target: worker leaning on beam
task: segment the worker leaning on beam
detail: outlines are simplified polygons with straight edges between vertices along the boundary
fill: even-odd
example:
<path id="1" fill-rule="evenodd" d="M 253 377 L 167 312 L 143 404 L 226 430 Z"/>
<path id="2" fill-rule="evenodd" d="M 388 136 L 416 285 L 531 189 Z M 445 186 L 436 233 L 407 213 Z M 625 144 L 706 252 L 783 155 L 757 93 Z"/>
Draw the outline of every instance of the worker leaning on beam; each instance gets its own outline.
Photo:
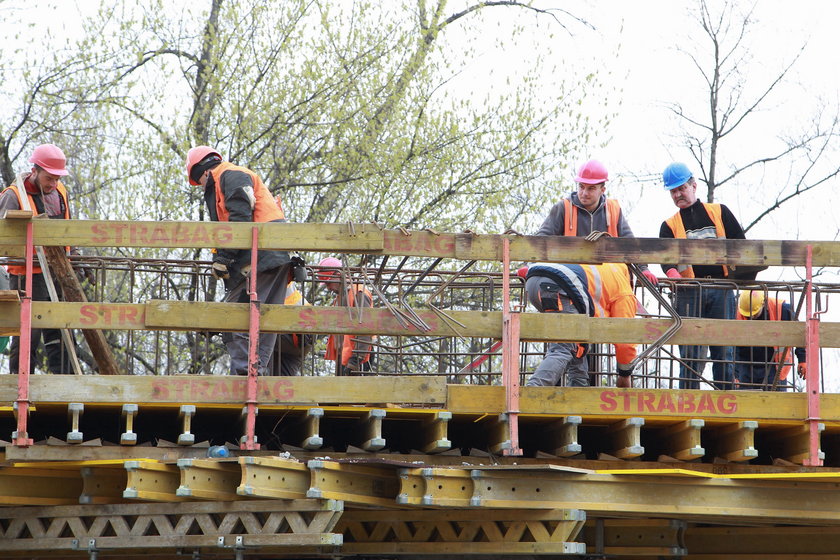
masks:
<path id="1" fill-rule="evenodd" d="M 22 191 L 26 193 L 29 208 L 37 215 L 45 214 L 51 219 L 71 219 L 67 190 L 59 178 L 67 175 L 66 158 L 62 150 L 53 144 L 44 144 L 36 147 L 28 161 L 33 164 L 30 171 L 18 174 L 13 182 L 0 195 L 0 213 L 6 210 L 19 210 L 28 206 L 21 198 Z M 61 329 L 31 329 L 30 364 L 34 367 L 36 354 L 40 341 L 43 339 L 48 371 L 56 374 L 73 373 L 68 352 L 61 342 Z M 40 267 L 34 265 L 32 280 L 32 301 L 51 301 L 45 277 Z M 23 290 L 25 286 L 25 265 L 7 265 L 10 276 L 10 290 Z M 13 337 L 10 352 L 10 373 L 15 374 L 19 371 L 20 337 Z M 61 297 L 62 292 L 59 284 L 52 280 L 57 294 Z"/>
<path id="2" fill-rule="evenodd" d="M 591 159 L 579 167 L 578 172 L 574 179 L 578 189 L 553 206 L 536 235 L 541 236 L 560 236 L 585 237 L 594 232 L 607 232 L 613 237 L 635 237 L 616 199 L 607 198 L 605 194 L 606 186 L 609 176 L 607 168 L 599 160 Z M 638 264 L 643 274 L 652 284 L 657 285 L 657 277 L 648 268 L 647 264 Z"/>
<path id="3" fill-rule="evenodd" d="M 631 286 L 627 266 L 622 264 L 584 265 L 572 264 L 540 263 L 518 269 L 518 275 L 526 279 L 526 294 L 532 305 L 541 313 L 560 313 L 583 314 L 593 317 L 619 317 L 632 318 L 636 315 L 637 302 Z M 549 343 L 545 357 L 528 380 L 525 386 L 549 386 L 562 385 L 565 374 L 569 386 L 589 386 L 588 364 L 584 358 L 588 346 L 575 343 Z M 637 355 L 636 346 L 632 344 L 615 344 L 617 367 L 617 387 L 632 387 L 630 365 Z"/>
<path id="4" fill-rule="evenodd" d="M 224 160 L 216 149 L 206 146 L 198 146 L 190 149 L 186 159 L 186 171 L 190 184 L 204 188 L 204 197 L 211 220 L 223 222 L 285 222 L 284 213 L 258 175 L 251 170 Z M 223 302 L 249 303 L 247 281 L 251 266 L 251 249 L 216 248 L 210 273 L 216 278 L 224 281 L 226 292 Z M 256 275 L 257 297 L 261 303 L 283 304 L 291 266 L 291 259 L 288 252 L 276 250 L 262 250 L 258 252 Z M 236 375 L 246 375 L 248 371 L 248 333 L 237 332 L 224 337 L 231 360 L 230 373 Z M 265 374 L 277 340 L 277 333 L 261 333 L 259 343 L 259 359 L 257 370 L 259 375 Z"/>
<path id="5" fill-rule="evenodd" d="M 679 211 L 661 224 L 659 237 L 683 239 L 745 239 L 744 230 L 726 205 L 702 202 L 697 198 L 695 177 L 685 164 L 676 162 L 667 166 L 663 173 L 663 184 Z M 692 285 L 676 285 L 674 308 L 681 317 L 690 317 L 720 319 L 735 319 L 735 298 L 733 289 Z M 680 389 L 698 389 L 704 356 L 700 356 L 703 346 L 680 345 Z M 731 277 L 728 266 L 715 265 L 661 264 L 662 269 L 668 277 L 676 279 L 693 278 L 725 279 Z M 709 350 L 713 363 L 714 386 L 718 389 L 733 389 L 733 350 L 731 346 L 710 346 Z"/>
<path id="6" fill-rule="evenodd" d="M 352 375 L 371 370 L 371 348 L 375 337 L 367 335 L 331 335 L 328 339 L 325 360 L 337 362 L 337 371 L 339 375 Z M 341 273 L 342 261 L 334 257 L 328 257 L 321 260 L 319 264 L 321 270 L 317 275 L 320 285 L 336 295 L 333 305 L 360 308 L 372 308 L 372 294 L 361 284 L 347 284 L 341 281 Z"/>
<path id="7" fill-rule="evenodd" d="M 760 389 L 767 390 L 773 385 L 780 360 L 784 357 L 784 364 L 781 369 L 777 389 L 784 391 L 788 385 L 788 377 L 793 361 L 792 350 L 788 348 L 757 346 L 743 346 L 735 348 L 735 376 L 743 389 Z M 773 298 L 766 298 L 764 291 L 741 291 L 738 302 L 738 312 L 736 318 L 740 320 L 785 321 L 795 320 L 789 303 Z M 798 362 L 797 372 L 803 378 L 807 371 L 805 348 L 796 348 L 795 355 Z"/>

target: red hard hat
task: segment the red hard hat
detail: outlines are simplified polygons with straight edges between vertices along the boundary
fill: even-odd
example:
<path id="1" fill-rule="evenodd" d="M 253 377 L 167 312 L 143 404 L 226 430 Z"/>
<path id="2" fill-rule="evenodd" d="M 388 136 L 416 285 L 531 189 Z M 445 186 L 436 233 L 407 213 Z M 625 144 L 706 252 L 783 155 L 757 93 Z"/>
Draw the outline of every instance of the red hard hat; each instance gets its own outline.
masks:
<path id="1" fill-rule="evenodd" d="M 318 266 L 322 268 L 333 268 L 338 269 L 344 265 L 340 259 L 333 257 L 326 257 L 320 261 Z M 317 279 L 322 283 L 331 281 L 334 277 L 338 275 L 338 270 L 321 270 L 317 275 Z"/>
<path id="2" fill-rule="evenodd" d="M 66 158 L 61 149 L 52 144 L 43 144 L 38 146 L 34 149 L 29 161 L 51 174 L 59 176 L 65 176 L 69 173 L 65 170 Z"/>
<path id="3" fill-rule="evenodd" d="M 608 179 L 608 172 L 605 166 L 598 160 L 591 159 L 581 166 L 575 179 L 575 182 L 590 185 L 594 185 L 606 182 Z"/>
<path id="4" fill-rule="evenodd" d="M 197 146 L 190 149 L 187 154 L 185 168 L 190 184 L 196 186 L 201 184 L 192 180 L 191 174 L 193 166 L 203 160 L 210 155 L 216 155 L 221 159 L 221 154 L 213 148 L 208 146 Z"/>

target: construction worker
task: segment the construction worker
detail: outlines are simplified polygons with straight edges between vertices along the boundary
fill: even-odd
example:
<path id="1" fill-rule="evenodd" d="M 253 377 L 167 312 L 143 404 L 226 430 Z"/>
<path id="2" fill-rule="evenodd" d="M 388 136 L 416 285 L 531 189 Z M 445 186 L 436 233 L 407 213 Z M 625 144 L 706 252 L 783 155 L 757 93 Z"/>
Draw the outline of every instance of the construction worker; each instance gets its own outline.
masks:
<path id="1" fill-rule="evenodd" d="M 342 375 L 352 375 L 359 372 L 370 371 L 371 345 L 374 340 L 373 336 L 347 335 L 341 336 L 331 335 L 328 339 L 325 360 L 337 362 L 337 374 Z M 333 305 L 359 308 L 360 314 L 362 308 L 372 308 L 372 295 L 365 287 L 359 284 L 347 284 L 343 281 L 341 273 L 342 261 L 333 257 L 328 257 L 321 260 L 319 264 L 320 270 L 317 275 L 320 285 L 337 295 Z"/>
<path id="2" fill-rule="evenodd" d="M 628 269 L 625 264 L 584 265 L 570 264 L 540 263 L 518 269 L 518 275 L 526 279 L 525 290 L 530 303 L 541 313 L 558 313 L 585 314 L 591 317 L 635 317 L 637 302 L 631 286 Z M 568 386 L 589 386 L 588 364 L 585 359 L 586 345 L 574 343 L 549 343 L 546 355 L 527 382 L 525 386 L 552 386 L 561 385 L 565 374 Z M 631 363 L 637 355 L 636 346 L 632 344 L 615 344 L 617 368 L 617 387 L 626 388 L 631 387 Z"/>
<path id="3" fill-rule="evenodd" d="M 575 180 L 578 189 L 553 206 L 536 235 L 541 236 L 555 235 L 584 237 L 599 231 L 608 233 L 613 237 L 635 237 L 625 218 L 617 200 L 606 197 L 605 192 L 609 176 L 607 168 L 598 160 L 591 159 L 579 167 Z M 653 284 L 657 285 L 657 277 L 648 268 L 646 264 L 640 264 L 639 267 L 646 278 Z"/>
<path id="4" fill-rule="evenodd" d="M 661 224 L 659 238 L 696 239 L 745 239 L 744 230 L 726 205 L 702 202 L 697 199 L 695 178 L 685 163 L 671 163 L 663 172 L 664 187 L 670 194 L 679 211 Z M 721 319 L 735 319 L 735 298 L 733 290 L 727 287 L 693 285 L 676 285 L 674 307 L 680 316 Z M 699 389 L 704 360 L 703 346 L 680 345 L 680 389 Z M 726 266 L 715 265 L 661 264 L 662 269 L 669 278 L 677 279 L 690 278 L 725 279 L 731 274 Z M 709 350 L 713 363 L 714 386 L 718 389 L 733 389 L 733 347 L 711 346 Z"/>
<path id="5" fill-rule="evenodd" d="M 285 222 L 284 213 L 258 175 L 249 169 L 225 161 L 216 149 L 206 146 L 196 146 L 188 151 L 185 168 L 190 184 L 204 188 L 204 197 L 211 220 L 223 222 Z M 224 301 L 245 303 L 249 301 L 247 281 L 250 273 L 251 251 L 247 249 L 216 248 L 210 273 L 218 280 L 223 280 L 226 290 Z M 256 277 L 257 297 L 261 303 L 280 304 L 284 302 L 291 266 L 291 257 L 286 251 L 262 250 L 258 253 Z M 234 375 L 248 375 L 248 334 L 239 332 L 223 337 L 231 359 L 230 372 Z M 264 376 L 277 340 L 277 333 L 260 333 L 257 373 Z"/>
<path id="6" fill-rule="evenodd" d="M 735 348 L 735 376 L 742 388 L 768 390 L 774 383 L 780 360 L 784 359 L 776 389 L 784 391 L 788 384 L 787 380 L 793 361 L 792 350 L 788 348 L 757 346 L 741 346 Z M 789 303 L 772 298 L 767 298 L 763 291 L 751 290 L 741 292 L 738 302 L 738 312 L 736 318 L 740 320 L 785 321 L 795 320 Z M 795 354 L 798 364 L 797 371 L 801 378 L 807 373 L 806 352 L 805 348 L 796 348 Z"/>
<path id="7" fill-rule="evenodd" d="M 67 175 L 66 158 L 61 149 L 52 144 L 43 144 L 36 147 L 28 161 L 33 164 L 30 171 L 21 173 L 14 180 L 0 195 L 0 215 L 9 210 L 31 210 L 37 215 L 45 214 L 51 219 L 70 219 L 69 203 L 67 191 L 60 178 Z M 36 353 L 42 339 L 47 361 L 46 367 L 49 372 L 57 374 L 73 373 L 68 351 L 61 342 L 61 329 L 31 329 L 30 367 L 34 368 L 36 361 Z M 32 285 L 32 301 L 47 301 L 51 300 L 44 274 L 39 266 L 33 266 Z M 10 290 L 25 290 L 25 266 L 21 264 L 7 266 L 10 277 Z M 20 337 L 12 337 L 10 353 L 10 373 L 15 374 L 19 372 L 20 346 Z M 61 299 L 62 293 L 59 285 L 53 281 L 56 293 Z M 24 190 L 27 197 L 20 197 Z"/>
<path id="8" fill-rule="evenodd" d="M 270 367 L 268 369 L 271 375 L 292 376 L 300 375 L 303 358 L 312 350 L 315 340 L 315 335 L 306 333 L 281 333 Z M 302 293 L 297 288 L 294 282 L 288 282 L 284 304 L 299 306 L 311 304 L 305 300 Z"/>

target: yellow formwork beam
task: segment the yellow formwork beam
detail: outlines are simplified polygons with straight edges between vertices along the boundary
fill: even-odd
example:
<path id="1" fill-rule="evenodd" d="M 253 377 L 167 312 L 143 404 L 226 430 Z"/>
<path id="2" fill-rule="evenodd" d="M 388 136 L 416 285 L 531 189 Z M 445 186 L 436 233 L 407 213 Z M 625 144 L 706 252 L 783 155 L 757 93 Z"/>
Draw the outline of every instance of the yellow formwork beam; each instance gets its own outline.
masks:
<path id="1" fill-rule="evenodd" d="M 587 553 L 623 557 L 627 556 L 636 557 L 642 556 L 661 557 L 683 557 L 687 552 L 684 535 L 687 527 L 687 522 L 671 519 L 588 519 L 580 536 L 587 546 Z"/>
<path id="2" fill-rule="evenodd" d="M 127 485 L 123 493 L 123 498 L 163 502 L 187 501 L 189 498 L 176 495 L 181 481 L 181 475 L 180 470 L 176 465 L 166 464 L 145 460 L 133 460 L 124 462 L 124 467 L 127 472 Z"/>
<path id="3" fill-rule="evenodd" d="M 128 475 L 121 460 L 119 465 L 113 466 L 83 466 L 80 470 L 83 482 L 83 489 L 78 503 L 85 504 L 105 504 L 126 502 L 123 494 L 128 484 Z"/>
<path id="4" fill-rule="evenodd" d="M 395 506 L 399 488 L 399 483 L 395 469 L 391 467 L 376 466 L 320 460 L 310 460 L 307 464 L 311 474 L 310 487 L 306 495 L 311 498 L 340 500 L 352 504 L 387 506 Z"/>
<path id="5" fill-rule="evenodd" d="M 177 465 L 180 470 L 180 484 L 176 491 L 176 496 L 209 500 L 217 500 L 226 501 L 238 499 L 237 487 L 241 477 L 241 470 L 235 460 L 183 458 L 177 460 Z"/>
<path id="6" fill-rule="evenodd" d="M 235 492 L 240 496 L 264 498 L 291 499 L 304 499 L 310 486 L 310 472 L 306 465 L 297 460 L 279 457 L 266 457 L 246 456 L 238 459 L 241 470 L 241 481 Z"/>
<path id="7" fill-rule="evenodd" d="M 0 469 L 0 505 L 55 505 L 78 504 L 83 488 L 83 480 L 78 467 L 74 468 L 55 469 L 47 468 L 23 468 L 5 467 Z"/>

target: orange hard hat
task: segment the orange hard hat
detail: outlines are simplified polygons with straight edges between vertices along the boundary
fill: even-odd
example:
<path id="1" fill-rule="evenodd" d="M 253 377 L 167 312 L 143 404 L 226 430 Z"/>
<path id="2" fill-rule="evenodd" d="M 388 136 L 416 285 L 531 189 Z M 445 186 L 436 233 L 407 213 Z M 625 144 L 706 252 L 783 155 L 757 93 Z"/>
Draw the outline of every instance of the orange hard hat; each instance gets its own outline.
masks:
<path id="1" fill-rule="evenodd" d="M 34 149 L 29 161 L 51 174 L 59 176 L 65 176 L 69 173 L 65 170 L 66 158 L 61 149 L 52 144 L 43 144 L 38 146 Z"/>
<path id="2" fill-rule="evenodd" d="M 209 156 L 216 156 L 220 162 L 222 158 L 220 153 L 212 147 L 206 146 L 197 146 L 190 149 L 187 154 L 185 166 L 186 171 L 190 184 L 196 186 L 200 185 L 200 183 L 192 177 L 192 172 L 195 165 L 203 161 Z"/>

